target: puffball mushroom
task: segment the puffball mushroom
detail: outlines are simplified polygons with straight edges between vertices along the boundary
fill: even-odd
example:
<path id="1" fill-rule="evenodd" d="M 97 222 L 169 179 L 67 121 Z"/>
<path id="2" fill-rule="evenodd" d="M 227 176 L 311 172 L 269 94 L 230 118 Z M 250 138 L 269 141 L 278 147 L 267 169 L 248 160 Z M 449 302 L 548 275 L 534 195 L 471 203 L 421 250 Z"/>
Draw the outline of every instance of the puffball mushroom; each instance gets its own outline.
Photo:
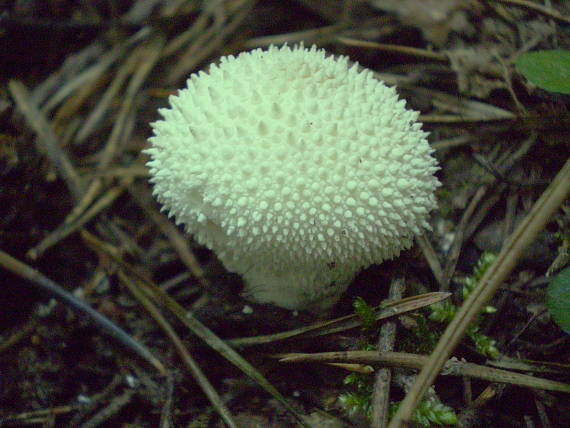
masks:
<path id="1" fill-rule="evenodd" d="M 430 210 L 436 207 L 434 191 L 440 184 L 433 174 L 438 168 L 416 113 L 407 109 L 394 90 L 375 78 L 371 71 L 349 64 L 348 58 L 328 56 L 314 46 L 309 50 L 301 46 L 274 47 L 223 57 L 206 71 L 191 75 L 185 88 L 169 98 L 170 107 L 158 110 L 164 119 L 153 123 L 149 165 L 155 196 L 167 212 L 202 244 L 214 251 L 228 270 L 243 275 L 248 296 L 261 303 L 272 303 L 288 309 L 325 309 L 334 303 L 359 270 L 397 255 L 412 244 L 414 236 L 429 226 L 427 220 Z"/>

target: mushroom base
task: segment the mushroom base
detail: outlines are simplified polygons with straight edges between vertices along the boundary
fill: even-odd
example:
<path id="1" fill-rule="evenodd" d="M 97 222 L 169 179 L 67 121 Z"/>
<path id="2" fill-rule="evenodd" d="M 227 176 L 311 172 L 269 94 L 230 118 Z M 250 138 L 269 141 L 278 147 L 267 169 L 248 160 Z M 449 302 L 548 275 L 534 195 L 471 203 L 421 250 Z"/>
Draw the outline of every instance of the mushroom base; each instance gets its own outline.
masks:
<path id="1" fill-rule="evenodd" d="M 242 273 L 246 285 L 244 296 L 253 301 L 260 303 L 268 303 L 292 310 L 310 310 L 314 312 L 323 312 L 332 307 L 348 287 L 354 276 L 354 272 L 333 275 L 325 267 L 326 271 L 298 269 L 282 272 L 274 272 L 261 269 L 250 270 Z"/>

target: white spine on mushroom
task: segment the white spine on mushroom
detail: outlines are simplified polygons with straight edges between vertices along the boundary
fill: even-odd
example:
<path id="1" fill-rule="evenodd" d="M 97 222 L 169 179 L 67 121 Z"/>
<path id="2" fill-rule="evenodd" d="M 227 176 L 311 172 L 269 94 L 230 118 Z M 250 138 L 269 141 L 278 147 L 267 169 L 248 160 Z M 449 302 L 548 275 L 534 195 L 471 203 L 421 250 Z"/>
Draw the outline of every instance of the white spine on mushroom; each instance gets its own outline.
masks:
<path id="1" fill-rule="evenodd" d="M 149 165 L 156 198 L 199 242 L 215 251 L 228 270 L 241 274 L 245 280 L 249 296 L 256 300 L 294 309 L 312 306 L 325 307 L 333 303 L 360 269 L 393 257 L 412 244 L 414 235 L 426 228 L 429 211 L 436 207 L 434 192 L 439 183 L 433 174 L 438 168 L 415 112 L 405 109 L 405 101 L 398 99 L 395 90 L 374 78 L 372 72 L 348 63 L 348 58 L 327 56 L 322 49 L 285 46 L 253 51 L 223 58 L 206 73 L 193 74 L 184 89 L 169 99 L 171 107 L 159 110 L 164 119 L 153 123 Z"/>

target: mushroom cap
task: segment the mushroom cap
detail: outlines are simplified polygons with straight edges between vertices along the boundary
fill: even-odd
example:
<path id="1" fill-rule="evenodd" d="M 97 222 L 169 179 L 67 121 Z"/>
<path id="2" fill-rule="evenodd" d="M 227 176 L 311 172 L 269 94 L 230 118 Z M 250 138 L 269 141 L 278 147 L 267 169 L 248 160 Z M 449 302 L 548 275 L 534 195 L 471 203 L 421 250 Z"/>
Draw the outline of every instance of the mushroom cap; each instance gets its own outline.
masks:
<path id="1" fill-rule="evenodd" d="M 394 90 L 375 78 L 372 72 L 349 62 L 347 57 L 327 56 L 323 49 L 283 46 L 223 57 L 206 72 L 195 73 L 186 81 L 188 86 L 169 98 L 170 107 L 158 110 L 164 119 L 153 123 L 149 166 L 155 195 L 166 211 L 202 244 L 213 250 L 229 270 L 244 275 L 251 295 L 258 300 L 297 309 L 317 300 L 343 292 L 357 270 L 393 257 L 412 244 L 414 235 L 427 226 L 428 212 L 437 206 L 433 191 L 440 185 L 434 174 L 438 167 L 415 112 L 407 109 Z"/>

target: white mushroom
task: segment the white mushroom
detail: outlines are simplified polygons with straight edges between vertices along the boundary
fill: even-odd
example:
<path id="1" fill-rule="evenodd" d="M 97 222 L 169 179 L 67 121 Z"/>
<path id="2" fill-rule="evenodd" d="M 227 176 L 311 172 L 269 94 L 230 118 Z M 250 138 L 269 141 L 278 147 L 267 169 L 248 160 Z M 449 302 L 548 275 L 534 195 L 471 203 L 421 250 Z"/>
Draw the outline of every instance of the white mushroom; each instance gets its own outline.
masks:
<path id="1" fill-rule="evenodd" d="M 436 207 L 434 191 L 440 184 L 433 174 L 438 168 L 415 112 L 405 109 L 405 101 L 399 100 L 394 89 L 375 79 L 371 71 L 349 64 L 348 58 L 327 56 L 322 49 L 284 46 L 224 57 L 206 73 L 193 74 L 187 82 L 187 87 L 169 99 L 171 107 L 159 110 L 164 119 L 153 123 L 152 147 L 147 150 L 155 196 L 167 211 L 200 243 L 213 250 L 228 270 L 243 275 L 247 294 L 256 301 L 292 309 L 325 308 L 334 303 L 360 269 L 393 257 L 412 244 L 414 235 L 427 228 L 429 211 Z"/>

